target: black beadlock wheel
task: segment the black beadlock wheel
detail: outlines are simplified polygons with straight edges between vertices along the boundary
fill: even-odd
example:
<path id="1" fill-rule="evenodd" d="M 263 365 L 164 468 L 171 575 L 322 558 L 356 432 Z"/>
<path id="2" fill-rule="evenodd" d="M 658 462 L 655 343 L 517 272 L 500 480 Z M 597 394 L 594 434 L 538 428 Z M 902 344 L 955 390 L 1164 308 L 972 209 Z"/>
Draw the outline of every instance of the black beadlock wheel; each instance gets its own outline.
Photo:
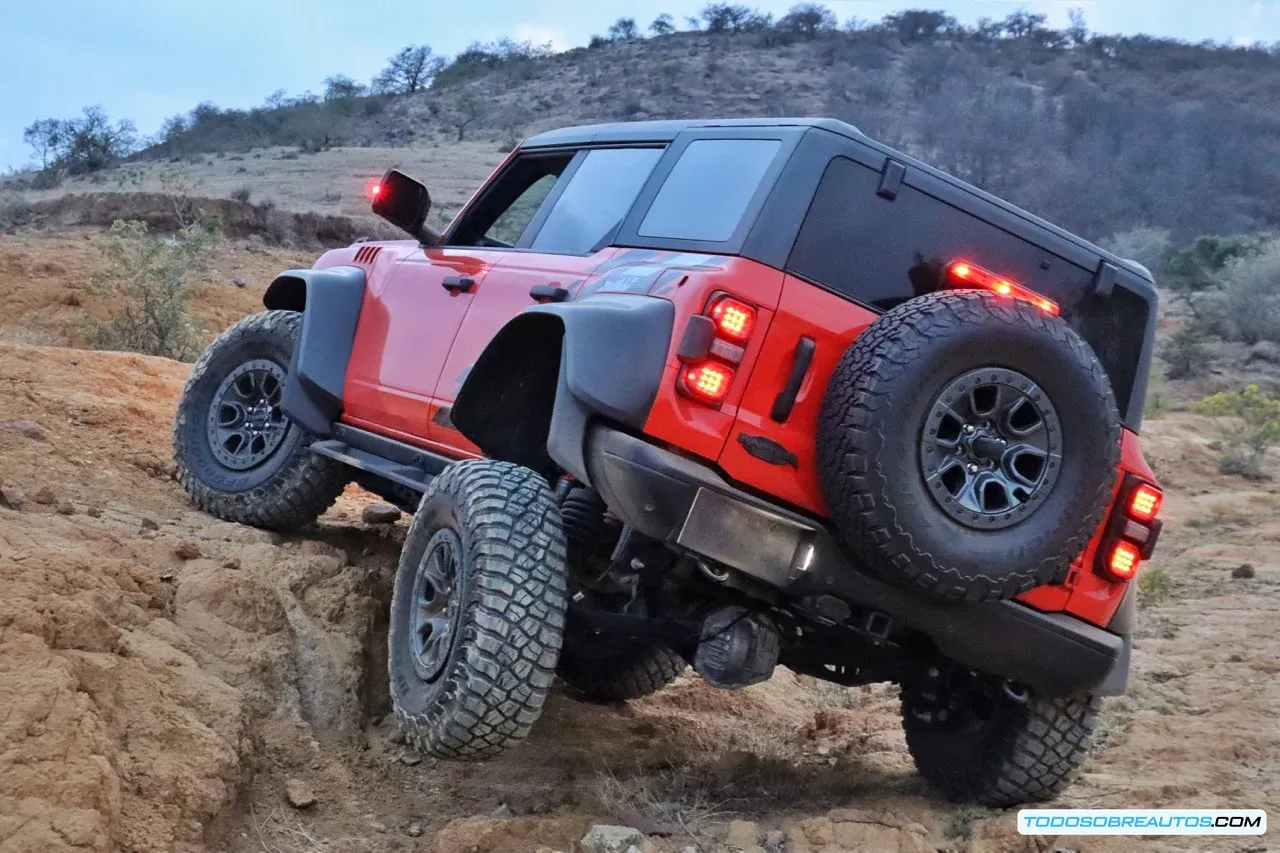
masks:
<path id="1" fill-rule="evenodd" d="M 1120 420 L 1107 376 L 1091 349 L 1066 323 L 1024 302 L 975 291 L 947 291 L 916 298 L 881 316 L 858 337 L 834 370 L 822 406 L 817 439 L 819 480 L 838 532 L 869 570 L 888 581 L 944 602 L 1006 599 L 1043 584 L 1062 580 L 1101 522 L 1118 476 Z"/>
<path id="2" fill-rule="evenodd" d="M 566 637 L 556 671 L 571 697 L 584 702 L 605 703 L 637 699 L 659 691 L 676 679 L 688 665 L 679 654 L 664 646 L 636 640 L 619 640 L 603 636 L 587 636 L 571 630 Z M 595 490 L 578 486 L 560 504 L 566 538 L 571 592 L 577 592 L 579 584 L 591 580 L 601 564 L 607 565 L 614 537 L 605 522 L 606 504 Z"/>
<path id="3" fill-rule="evenodd" d="M 343 464 L 309 452 L 312 437 L 290 421 L 280 409 L 283 387 L 301 323 L 301 313 L 290 311 L 266 311 L 246 318 L 229 327 L 195 362 L 181 396 L 172 429 L 177 477 L 197 507 L 225 520 L 278 530 L 296 529 L 316 520 L 334 502 L 350 478 Z"/>
<path id="4" fill-rule="evenodd" d="M 528 735 L 552 686 L 564 629 L 567 601 L 564 537 L 552 490 L 536 472 L 505 462 L 478 460 L 453 464 L 433 481 L 420 505 L 407 536 L 395 580 L 390 622 L 388 666 L 394 712 L 409 741 L 420 751 L 441 758 L 477 760 L 493 757 Z"/>
<path id="5" fill-rule="evenodd" d="M 1101 702 L 1094 696 L 1055 698 L 1037 696 L 1026 688 L 955 672 L 944 690 L 904 687 L 901 698 L 904 731 L 908 748 L 921 775 L 950 799 L 1004 808 L 1051 799 L 1067 785 L 1089 752 Z"/>

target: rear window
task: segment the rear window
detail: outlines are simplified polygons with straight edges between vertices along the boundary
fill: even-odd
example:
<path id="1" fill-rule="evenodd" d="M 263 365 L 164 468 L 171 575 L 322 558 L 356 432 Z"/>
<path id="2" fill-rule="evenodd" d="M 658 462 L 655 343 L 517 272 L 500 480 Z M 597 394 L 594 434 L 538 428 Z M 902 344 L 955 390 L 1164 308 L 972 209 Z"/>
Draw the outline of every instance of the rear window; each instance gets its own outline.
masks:
<path id="1" fill-rule="evenodd" d="M 1105 300 L 1091 296 L 1093 274 L 965 210 L 950 205 L 907 184 L 893 202 L 877 197 L 880 172 L 839 156 L 830 162 L 803 222 L 786 266 L 789 272 L 881 312 L 944 286 L 941 271 L 949 261 L 963 259 L 988 267 L 1057 302 L 1066 321 L 1091 345 L 1107 372 L 1122 412 L 1126 417 L 1141 360 L 1149 307 L 1142 297 L 1119 287 Z"/>
<path id="2" fill-rule="evenodd" d="M 766 172 L 783 144 L 779 140 L 716 139 L 694 141 L 687 146 L 659 191 L 638 229 L 638 234 L 643 237 L 712 242 L 726 242 L 733 236 Z"/>

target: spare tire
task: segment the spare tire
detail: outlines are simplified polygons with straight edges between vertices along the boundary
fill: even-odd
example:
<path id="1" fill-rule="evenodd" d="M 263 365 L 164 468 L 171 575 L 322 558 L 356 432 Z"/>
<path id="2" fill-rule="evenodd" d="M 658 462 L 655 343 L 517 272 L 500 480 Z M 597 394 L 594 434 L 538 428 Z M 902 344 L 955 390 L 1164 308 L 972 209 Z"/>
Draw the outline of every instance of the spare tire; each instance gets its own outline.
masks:
<path id="1" fill-rule="evenodd" d="M 817 439 L 820 484 L 839 535 L 871 571 L 887 581 L 947 602 L 1007 599 L 1038 585 L 1061 581 L 1102 520 L 1116 482 L 1121 424 L 1108 378 L 1092 350 L 1065 322 L 1024 302 L 977 291 L 947 291 L 914 299 L 877 318 L 847 350 L 831 377 L 822 408 Z"/>

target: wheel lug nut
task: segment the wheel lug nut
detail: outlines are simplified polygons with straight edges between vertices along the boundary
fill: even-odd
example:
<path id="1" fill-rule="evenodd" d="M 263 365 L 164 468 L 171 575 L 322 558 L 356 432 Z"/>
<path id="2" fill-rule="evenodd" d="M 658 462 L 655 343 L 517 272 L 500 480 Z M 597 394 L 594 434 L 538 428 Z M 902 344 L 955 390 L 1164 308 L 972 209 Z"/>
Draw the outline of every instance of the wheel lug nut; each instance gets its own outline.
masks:
<path id="1" fill-rule="evenodd" d="M 975 427 L 971 424 L 966 424 L 964 427 L 964 432 L 970 434 L 975 433 Z"/>
<path id="2" fill-rule="evenodd" d="M 976 473 L 979 469 L 977 464 L 971 463 L 967 466 L 969 473 Z"/>

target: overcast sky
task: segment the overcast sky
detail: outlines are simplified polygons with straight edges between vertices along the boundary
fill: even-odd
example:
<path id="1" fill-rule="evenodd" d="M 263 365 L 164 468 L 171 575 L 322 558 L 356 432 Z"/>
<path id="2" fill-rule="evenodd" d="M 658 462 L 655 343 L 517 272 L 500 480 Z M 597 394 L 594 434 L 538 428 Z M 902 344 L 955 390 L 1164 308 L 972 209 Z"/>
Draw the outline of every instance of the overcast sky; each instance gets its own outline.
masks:
<path id="1" fill-rule="evenodd" d="M 85 105 L 101 103 L 113 118 L 132 118 L 144 134 L 155 133 L 163 119 L 207 100 L 227 108 L 257 105 L 274 90 L 320 91 L 323 77 L 340 72 L 366 82 L 396 49 L 408 43 L 428 43 L 441 53 L 456 53 L 473 40 L 490 41 L 507 35 L 564 48 L 584 44 L 620 16 L 635 16 L 643 28 L 660 12 L 670 12 L 681 23 L 707 0 L 473 0 L 461 3 L 432 0 L 107 0 L 0 0 L 0 169 L 28 163 L 31 153 L 22 141 L 22 129 L 36 118 L 73 116 Z M 1065 26 L 1068 8 L 1083 7 L 1091 30 L 1109 33 L 1146 33 L 1195 41 L 1206 39 L 1244 44 L 1280 42 L 1280 0 L 920 0 L 827 0 L 843 21 L 853 16 L 874 20 L 902 8 L 942 8 L 968 24 L 982 17 L 1001 18 L 1020 7 L 1045 12 L 1054 26 Z M 746 0 L 747 4 L 780 15 L 796 0 Z"/>

